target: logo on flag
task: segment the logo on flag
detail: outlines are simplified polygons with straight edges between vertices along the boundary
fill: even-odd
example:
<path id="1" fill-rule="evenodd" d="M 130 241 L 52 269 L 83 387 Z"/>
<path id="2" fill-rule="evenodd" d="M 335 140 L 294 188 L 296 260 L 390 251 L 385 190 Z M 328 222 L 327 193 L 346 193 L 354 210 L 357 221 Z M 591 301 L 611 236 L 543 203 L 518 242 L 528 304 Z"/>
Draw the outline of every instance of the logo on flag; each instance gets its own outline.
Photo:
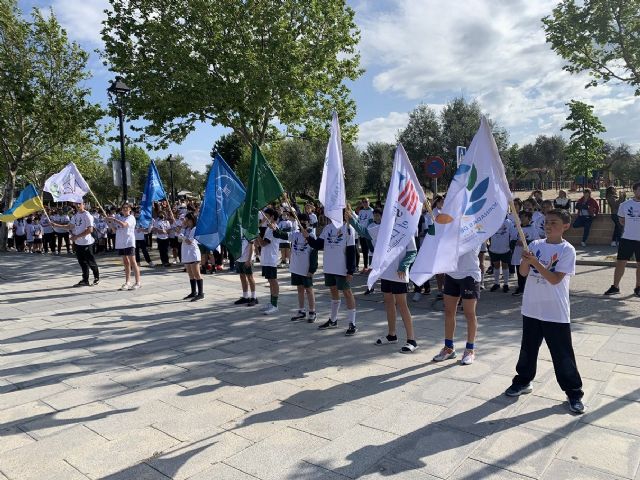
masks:
<path id="1" fill-rule="evenodd" d="M 89 192 L 90 188 L 78 170 L 75 164 L 71 162 L 60 172 L 49 177 L 45 182 L 43 190 L 51 193 L 54 201 L 59 202 L 68 201 L 78 203 L 83 201 L 83 197 Z"/>
<path id="2" fill-rule="evenodd" d="M 415 187 L 412 181 L 400 173 L 399 174 L 399 189 L 402 189 L 398 197 L 398 201 L 403 208 L 404 206 L 411 215 L 412 215 L 416 212 L 417 208 L 420 203 L 420 200 Z"/>

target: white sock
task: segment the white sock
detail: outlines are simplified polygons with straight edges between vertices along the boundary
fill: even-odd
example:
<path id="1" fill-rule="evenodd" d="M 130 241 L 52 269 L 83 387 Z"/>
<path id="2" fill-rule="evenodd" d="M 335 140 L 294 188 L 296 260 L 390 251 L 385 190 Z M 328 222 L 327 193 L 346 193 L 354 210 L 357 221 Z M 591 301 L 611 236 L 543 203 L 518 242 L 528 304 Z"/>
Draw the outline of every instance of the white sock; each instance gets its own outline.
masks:
<path id="1" fill-rule="evenodd" d="M 508 267 L 506 268 L 503 267 L 503 283 L 504 285 L 508 285 L 509 283 L 509 277 L 510 277 L 509 273 L 509 269 Z"/>
<path id="2" fill-rule="evenodd" d="M 257 298 L 256 295 L 256 291 L 251 291 L 251 293 L 250 294 L 252 299 L 256 299 Z"/>
<path id="3" fill-rule="evenodd" d="M 356 325 L 356 310 L 354 309 L 352 310 L 348 310 L 347 313 L 347 317 L 350 324 Z"/>
<path id="4" fill-rule="evenodd" d="M 249 296 L 249 292 L 247 291 L 243 291 L 243 298 L 247 299 L 251 298 Z"/>
<path id="5" fill-rule="evenodd" d="M 493 276 L 494 274 L 494 284 L 499 284 L 500 278 L 500 267 L 494 267 Z"/>
<path id="6" fill-rule="evenodd" d="M 332 300 L 331 303 L 331 321 L 335 322 L 337 319 L 338 314 L 341 303 L 340 299 L 336 300 Z"/>

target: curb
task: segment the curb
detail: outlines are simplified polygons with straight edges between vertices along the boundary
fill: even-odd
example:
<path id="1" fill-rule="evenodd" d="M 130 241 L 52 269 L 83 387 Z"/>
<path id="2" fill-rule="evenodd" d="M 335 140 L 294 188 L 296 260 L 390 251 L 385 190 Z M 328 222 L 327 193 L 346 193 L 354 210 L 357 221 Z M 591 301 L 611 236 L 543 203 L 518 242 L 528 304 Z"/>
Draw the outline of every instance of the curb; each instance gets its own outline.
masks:
<path id="1" fill-rule="evenodd" d="M 604 266 L 615 267 L 616 263 L 615 261 L 609 261 L 587 260 L 576 260 L 576 265 L 589 266 Z M 636 262 L 631 262 L 631 261 L 627 263 L 626 268 L 636 268 Z"/>

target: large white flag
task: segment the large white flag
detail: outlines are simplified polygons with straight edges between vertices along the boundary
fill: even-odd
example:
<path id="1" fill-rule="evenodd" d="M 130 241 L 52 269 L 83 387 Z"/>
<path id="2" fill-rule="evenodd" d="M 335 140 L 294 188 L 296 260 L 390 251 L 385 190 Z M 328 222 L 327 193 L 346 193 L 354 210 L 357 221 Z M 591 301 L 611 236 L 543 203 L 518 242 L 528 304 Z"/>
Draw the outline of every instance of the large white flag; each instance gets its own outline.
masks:
<path id="1" fill-rule="evenodd" d="M 435 274 L 452 272 L 456 270 L 459 257 L 472 250 L 495 233 L 503 223 L 507 212 L 511 194 L 497 147 L 486 118 L 482 116 L 480 127 L 456 172 L 448 190 L 442 210 L 435 220 L 435 235 L 426 235 L 410 274 L 410 278 L 417 284 L 422 284 Z"/>
<path id="2" fill-rule="evenodd" d="M 340 128 L 337 113 L 334 111 L 332 121 L 330 137 L 326 152 L 321 183 L 319 193 L 319 199 L 324 208 L 324 213 L 332 222 L 336 228 L 340 228 L 343 223 L 343 210 L 346 206 L 346 198 L 344 178 L 343 156 L 342 153 Z"/>
<path id="3" fill-rule="evenodd" d="M 407 245 L 411 238 L 415 236 L 425 197 L 414 170 L 402 145 L 398 144 L 395 154 L 392 175 L 385 203 L 385 207 L 376 240 L 370 274 L 368 278 L 369 290 L 390 265 L 396 261 L 399 256 L 404 254 Z"/>
<path id="4" fill-rule="evenodd" d="M 54 201 L 59 202 L 67 201 L 72 202 L 83 202 L 83 196 L 89 192 L 90 188 L 72 161 L 61 171 L 48 178 L 45 182 L 43 190 L 51 193 Z"/>

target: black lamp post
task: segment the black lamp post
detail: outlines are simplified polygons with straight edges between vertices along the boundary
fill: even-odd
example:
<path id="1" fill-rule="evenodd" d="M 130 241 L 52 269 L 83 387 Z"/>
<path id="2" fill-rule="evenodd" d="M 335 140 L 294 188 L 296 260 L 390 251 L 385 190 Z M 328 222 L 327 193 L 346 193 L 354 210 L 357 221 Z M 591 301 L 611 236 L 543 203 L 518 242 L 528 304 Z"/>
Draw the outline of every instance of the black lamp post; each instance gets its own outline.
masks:
<path id="1" fill-rule="evenodd" d="M 124 118 L 122 105 L 123 103 L 123 99 L 131 90 L 123 81 L 122 76 L 116 76 L 115 80 L 111 82 L 111 84 L 107 91 L 111 99 L 117 108 L 119 121 L 120 151 L 121 171 L 122 181 L 123 201 L 126 202 L 128 198 L 128 191 L 126 169 L 124 133 Z"/>
<path id="2" fill-rule="evenodd" d="M 174 161 L 172 155 L 170 154 L 167 160 L 169 164 L 170 174 L 170 181 L 171 195 L 171 199 L 172 207 L 175 203 L 175 192 L 173 174 L 173 163 Z"/>

